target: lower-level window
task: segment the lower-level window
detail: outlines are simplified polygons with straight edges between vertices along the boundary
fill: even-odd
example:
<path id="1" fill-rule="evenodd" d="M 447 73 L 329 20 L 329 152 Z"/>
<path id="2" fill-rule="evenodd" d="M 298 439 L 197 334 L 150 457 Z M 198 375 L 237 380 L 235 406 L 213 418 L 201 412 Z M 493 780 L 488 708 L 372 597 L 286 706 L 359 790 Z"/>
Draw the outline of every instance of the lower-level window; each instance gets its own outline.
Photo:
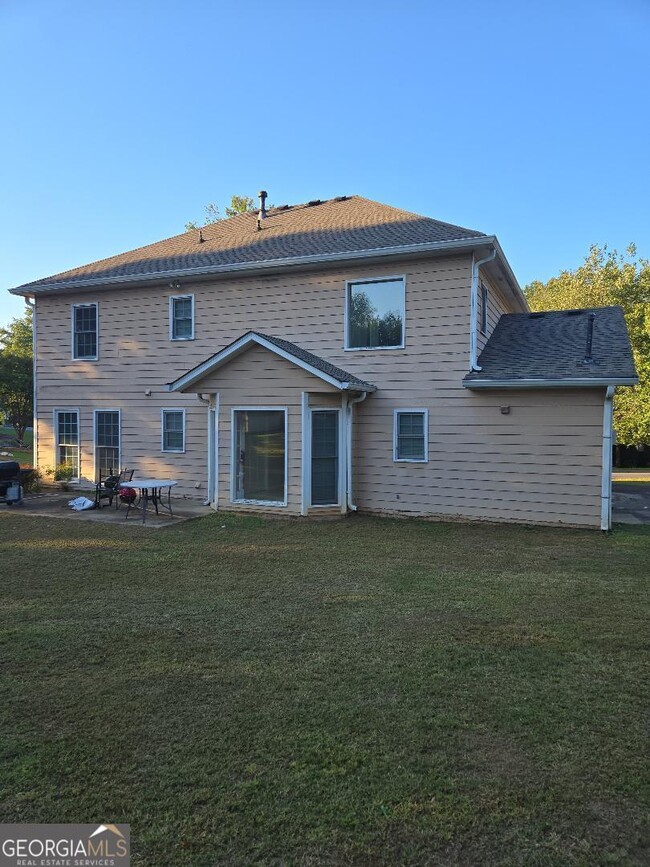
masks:
<path id="1" fill-rule="evenodd" d="M 120 470 L 120 413 L 116 410 L 96 410 L 95 415 L 95 472 L 98 480 L 112 474 L 119 474 Z"/>
<path id="2" fill-rule="evenodd" d="M 185 452 L 185 410 L 168 410 L 162 409 L 162 451 L 167 452 Z"/>
<path id="3" fill-rule="evenodd" d="M 420 409 L 395 410 L 394 429 L 394 461 L 426 462 L 428 458 L 428 447 L 427 443 L 428 435 L 428 411 Z"/>
<path id="4" fill-rule="evenodd" d="M 286 504 L 286 409 L 238 409 L 233 411 L 233 445 L 232 496 L 235 501 Z"/>
<path id="5" fill-rule="evenodd" d="M 72 478 L 79 478 L 80 472 L 79 439 L 79 413 L 75 410 L 57 410 L 55 422 L 55 458 L 56 468 L 72 467 Z"/>

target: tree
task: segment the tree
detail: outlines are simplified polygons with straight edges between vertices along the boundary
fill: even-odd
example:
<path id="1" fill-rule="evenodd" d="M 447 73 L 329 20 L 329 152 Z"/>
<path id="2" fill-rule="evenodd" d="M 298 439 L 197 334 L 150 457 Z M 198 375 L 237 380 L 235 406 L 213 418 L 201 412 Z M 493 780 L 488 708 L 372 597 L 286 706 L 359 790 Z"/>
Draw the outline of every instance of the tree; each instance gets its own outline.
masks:
<path id="1" fill-rule="evenodd" d="M 256 208 L 253 198 L 245 196 L 232 195 L 231 200 L 231 205 L 225 208 L 226 217 L 232 217 L 244 213 L 253 213 L 256 209 Z"/>
<path id="2" fill-rule="evenodd" d="M 230 217 L 245 213 L 251 213 L 256 210 L 254 200 L 250 197 L 246 196 L 232 195 L 230 205 L 225 208 L 226 217 Z M 221 220 L 222 218 L 218 206 L 211 202 L 204 207 L 205 219 L 201 225 L 207 225 Z M 185 224 L 186 231 L 196 230 L 200 228 L 197 222 L 191 221 Z"/>
<path id="3" fill-rule="evenodd" d="M 0 329 L 0 403 L 7 420 L 14 428 L 18 442 L 22 445 L 26 429 L 32 422 L 33 410 L 32 311 L 28 310 L 23 318 L 13 319 L 7 329 Z"/>
<path id="4" fill-rule="evenodd" d="M 351 295 L 350 302 L 349 319 L 350 335 L 353 345 L 395 346 L 401 342 L 402 332 L 402 315 L 397 311 L 387 311 L 381 316 L 365 291 L 356 291 Z"/>
<path id="5" fill-rule="evenodd" d="M 574 271 L 566 271 L 544 283 L 536 281 L 527 286 L 524 290 L 532 310 L 570 309 L 614 305 L 623 307 L 639 380 L 637 387 L 620 389 L 616 396 L 614 411 L 614 425 L 619 445 L 638 445 L 650 443 L 650 261 L 637 257 L 636 246 L 630 245 L 624 255 L 593 244 L 584 263 Z"/>

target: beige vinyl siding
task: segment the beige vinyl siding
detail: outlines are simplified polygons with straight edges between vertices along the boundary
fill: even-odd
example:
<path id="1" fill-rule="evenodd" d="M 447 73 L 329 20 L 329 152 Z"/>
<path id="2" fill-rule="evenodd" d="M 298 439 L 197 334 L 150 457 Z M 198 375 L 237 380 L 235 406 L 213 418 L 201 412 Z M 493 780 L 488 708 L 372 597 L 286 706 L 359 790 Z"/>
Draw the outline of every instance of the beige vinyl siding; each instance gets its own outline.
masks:
<path id="1" fill-rule="evenodd" d="M 62 404 L 80 408 L 81 474 L 89 481 L 94 480 L 92 429 L 92 415 L 95 408 L 120 408 L 122 412 L 122 462 L 136 467 L 137 473 L 171 476 L 179 480 L 178 492 L 185 495 L 205 497 L 207 480 L 207 409 L 195 395 L 169 394 L 164 385 L 252 329 L 288 339 L 360 376 L 376 372 L 379 384 L 389 376 L 395 383 L 412 381 L 416 351 L 448 378 L 445 368 L 468 338 L 467 298 L 471 263 L 468 257 L 409 263 L 402 267 L 368 266 L 324 272 L 182 284 L 181 292 L 195 295 L 195 340 L 174 342 L 169 340 L 169 297 L 180 291 L 166 286 L 134 289 L 125 288 L 41 298 L 37 300 L 39 320 L 37 356 L 38 396 L 38 462 L 43 468 L 54 462 L 52 410 Z M 344 351 L 345 280 L 405 273 L 407 285 L 406 320 L 407 349 L 382 352 L 371 350 Z M 95 362 L 71 361 L 71 302 L 99 302 L 99 359 Z M 186 453 L 162 454 L 160 448 L 160 410 L 177 407 L 186 409 Z M 429 321 L 434 313 L 439 324 L 432 336 Z"/>
<path id="2" fill-rule="evenodd" d="M 488 289 L 487 331 L 485 335 L 480 331 L 481 315 L 480 305 L 481 301 L 480 286 L 479 289 L 479 314 L 478 319 L 479 329 L 477 335 L 477 351 L 480 354 L 497 324 L 500 318 L 504 313 L 515 312 L 505 299 L 503 294 L 487 276 L 482 276 L 482 282 Z"/>
<path id="3" fill-rule="evenodd" d="M 378 391 L 354 408 L 354 499 L 360 510 L 489 519 L 560 522 L 595 526 L 599 525 L 603 390 L 512 391 L 492 394 L 467 391 L 460 382 L 468 370 L 471 258 L 467 256 L 404 262 L 387 266 L 369 265 L 251 278 L 182 283 L 181 290 L 160 287 L 110 290 L 74 295 L 74 302 L 99 301 L 99 361 L 70 361 L 70 296 L 38 298 L 39 464 L 46 467 L 53 461 L 52 411 L 56 407 L 80 408 L 82 475 L 92 479 L 92 409 L 122 409 L 122 461 L 143 473 L 176 477 L 179 495 L 207 496 L 207 407 L 194 394 L 168 393 L 165 385 L 252 329 L 289 340 L 377 386 Z M 260 348 L 240 356 L 200 385 L 202 394 L 220 391 L 219 505 L 230 492 L 230 409 L 235 405 L 273 405 L 289 407 L 290 504 L 284 513 L 299 510 L 300 474 L 300 405 L 302 391 L 329 393 L 328 402 L 340 402 L 340 395 L 306 372 Z M 344 351 L 345 281 L 403 274 L 406 282 L 405 349 Z M 404 465 L 393 461 L 393 410 L 418 406 L 429 410 L 429 462 Z M 195 340 L 169 342 L 169 296 L 180 292 L 195 297 Z M 160 450 L 160 409 L 186 408 L 186 453 L 164 455 Z M 508 307 L 499 290 L 490 282 L 489 329 Z M 511 415 L 501 415 L 499 405 L 511 405 Z"/>
<path id="4" fill-rule="evenodd" d="M 307 392 L 313 405 L 333 400 L 340 406 L 341 398 L 338 390 L 297 366 L 259 346 L 253 346 L 221 369 L 205 377 L 196 387 L 208 393 L 217 393 L 219 397 L 218 424 L 219 448 L 218 483 L 218 507 L 226 509 L 253 511 L 267 511 L 271 508 L 289 514 L 300 514 L 302 502 L 302 393 Z M 231 499 L 232 414 L 233 408 L 251 408 L 262 407 L 287 410 L 287 505 L 270 507 L 233 503 Z"/>
<path id="5" fill-rule="evenodd" d="M 599 520 L 601 475 L 602 423 L 604 391 L 600 389 L 543 390 L 506 390 L 490 393 L 468 393 L 465 405 L 447 399 L 429 403 L 429 464 L 398 464 L 392 478 L 377 472 L 385 449 L 379 433 L 388 422 L 393 407 L 371 402 L 364 406 L 358 435 L 365 448 L 358 450 L 358 461 L 362 463 L 357 490 L 358 502 L 372 502 L 375 511 L 516 521 L 575 524 L 596 526 Z M 394 408 L 407 405 L 401 398 L 394 401 Z M 510 406 L 510 414 L 502 414 L 499 407 Z"/>

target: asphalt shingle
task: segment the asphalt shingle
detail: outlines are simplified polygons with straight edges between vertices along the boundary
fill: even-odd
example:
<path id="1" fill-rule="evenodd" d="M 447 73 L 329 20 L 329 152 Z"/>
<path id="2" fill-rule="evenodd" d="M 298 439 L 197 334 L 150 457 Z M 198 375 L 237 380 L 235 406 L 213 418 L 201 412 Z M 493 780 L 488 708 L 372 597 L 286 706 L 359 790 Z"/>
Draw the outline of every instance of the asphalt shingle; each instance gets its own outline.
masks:
<path id="1" fill-rule="evenodd" d="M 616 381 L 636 378 L 636 373 L 622 307 L 612 306 L 570 311 L 548 311 L 543 313 L 503 314 L 477 361 L 482 370 L 469 373 L 462 381 L 469 387 L 478 382 L 515 382 L 523 380 L 609 380 Z M 592 362 L 585 362 L 590 313 L 595 314 L 593 331 Z"/>
<path id="2" fill-rule="evenodd" d="M 305 350 L 293 343 L 286 340 L 257 332 L 250 332 L 259 336 L 272 343 L 279 348 L 289 353 L 315 368 L 341 382 L 348 382 L 354 386 L 359 386 L 360 389 L 373 391 L 375 386 L 365 381 L 359 379 L 354 375 Z"/>
<path id="3" fill-rule="evenodd" d="M 118 255 L 16 287 L 14 291 L 33 290 L 38 293 L 39 287 L 69 287 L 86 280 L 99 285 L 105 279 L 164 275 L 180 269 L 262 263 L 314 255 L 340 254 L 399 246 L 486 237 L 482 233 L 425 217 L 357 196 L 349 196 L 316 203 L 270 209 L 258 232 L 256 213 L 240 215 L 208 225 L 200 231 L 194 230 Z"/>

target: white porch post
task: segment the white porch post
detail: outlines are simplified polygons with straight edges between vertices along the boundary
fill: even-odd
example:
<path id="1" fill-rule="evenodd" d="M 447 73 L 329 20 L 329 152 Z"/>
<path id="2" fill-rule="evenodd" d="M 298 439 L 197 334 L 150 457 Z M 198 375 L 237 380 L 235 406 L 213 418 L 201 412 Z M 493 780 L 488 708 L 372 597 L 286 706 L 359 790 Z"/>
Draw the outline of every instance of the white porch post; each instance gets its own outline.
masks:
<path id="1" fill-rule="evenodd" d="M 301 444 L 302 448 L 301 461 L 301 515 L 307 516 L 310 500 L 310 466 L 311 460 L 309 412 L 309 396 L 308 392 L 303 391 L 301 397 Z"/>
<path id="2" fill-rule="evenodd" d="M 218 421 L 219 393 L 209 395 L 208 422 L 208 503 L 214 510 L 218 509 Z"/>
<path id="3" fill-rule="evenodd" d="M 348 455 L 348 438 L 347 434 L 348 426 L 348 395 L 346 391 L 342 391 L 341 396 L 341 415 L 339 429 L 339 496 L 340 510 L 343 515 L 347 514 L 348 508 L 348 486 L 352 483 L 348 479 L 348 468 L 349 464 Z"/>

